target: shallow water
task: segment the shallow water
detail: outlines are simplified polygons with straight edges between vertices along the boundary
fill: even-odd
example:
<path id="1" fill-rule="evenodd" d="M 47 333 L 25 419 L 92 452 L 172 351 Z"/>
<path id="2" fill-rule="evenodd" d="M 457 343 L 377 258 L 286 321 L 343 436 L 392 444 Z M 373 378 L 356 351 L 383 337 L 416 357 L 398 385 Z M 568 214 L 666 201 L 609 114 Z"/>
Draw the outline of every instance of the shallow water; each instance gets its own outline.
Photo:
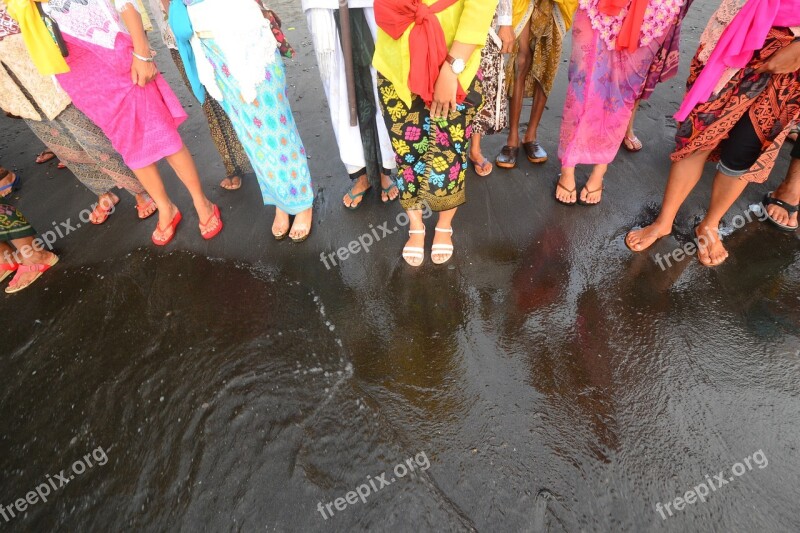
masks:
<path id="1" fill-rule="evenodd" d="M 252 175 L 236 195 L 213 189 L 212 199 L 222 207 L 227 229 L 210 244 L 198 238 L 187 197 L 169 179 L 167 184 L 187 218 L 169 251 L 142 249 L 154 224 L 135 222 L 128 197 L 104 227 L 83 229 L 56 243 L 63 261 L 30 291 L 0 300 L 0 506 L 8 506 L 88 456 L 93 466 L 21 513 L 0 524 L 14 531 L 255 531 L 799 531 L 800 473 L 800 241 L 754 221 L 733 232 L 729 217 L 724 235 L 731 257 L 724 266 L 709 271 L 689 257 L 662 271 L 654 260 L 686 242 L 708 196 L 708 181 L 702 183 L 680 214 L 674 238 L 663 239 L 650 254 L 632 255 L 621 240 L 628 227 L 651 220 L 663 187 L 670 135 L 668 116 L 683 82 L 666 83 L 640 114 L 640 135 L 648 146 L 641 154 L 621 154 L 612 168 L 601 207 L 569 210 L 550 202 L 557 161 L 482 180 L 470 176 L 468 204 L 459 212 L 456 255 L 449 267 L 409 269 L 402 262 L 398 207 L 369 202 L 357 213 L 344 212 L 338 204 L 347 177 L 329 163 L 336 158 L 316 72 L 297 2 L 276 2 L 299 57 L 289 65 L 293 99 L 318 189 L 314 233 L 302 247 L 270 240 L 271 211 L 262 207 Z M 40 229 L 85 207 L 91 199 L 66 173 L 30 165 L 18 203 Z M 195 104 L 184 130 L 211 189 L 220 166 Z M 39 147 L 23 124 L 2 119 L 2 157 L 22 166 Z M 373 246 L 328 270 L 319 259 L 386 222 L 394 232 Z M 729 482 L 699 501 L 662 518 L 657 508 L 720 474 Z M 770 183 L 749 189 L 730 213 L 742 213 L 779 181 L 787 165 L 783 156 Z M 543 143 L 554 152 L 560 103 L 556 94 L 545 117 Z M 712 8 L 696 3 L 684 27 L 695 41 Z M 187 107 L 193 104 L 170 67 L 162 66 Z M 350 504 L 346 494 L 360 489 L 370 493 Z M 738 477 L 731 469 L 747 457 L 750 464 Z M 486 141 L 487 153 L 503 144 L 497 136 Z"/>

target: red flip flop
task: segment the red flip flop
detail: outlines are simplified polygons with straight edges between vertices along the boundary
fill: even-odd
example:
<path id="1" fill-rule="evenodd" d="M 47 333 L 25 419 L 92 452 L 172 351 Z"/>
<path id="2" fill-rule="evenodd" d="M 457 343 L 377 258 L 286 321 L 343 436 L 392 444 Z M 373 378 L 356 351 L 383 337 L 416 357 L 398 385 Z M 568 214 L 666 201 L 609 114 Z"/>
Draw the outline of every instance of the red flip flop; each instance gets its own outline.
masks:
<path id="1" fill-rule="evenodd" d="M 18 270 L 19 264 L 17 263 L 5 264 L 0 264 L 0 282 L 4 281 L 10 275 Z"/>
<path id="2" fill-rule="evenodd" d="M 215 237 L 222 231 L 223 227 L 223 223 L 221 217 L 220 211 L 216 203 L 213 207 L 213 214 L 205 223 L 200 226 L 201 235 L 204 239 L 209 240 Z M 203 230 L 203 227 L 208 227 L 215 219 L 218 223 L 217 226 L 214 230 L 206 231 Z"/>
<path id="3" fill-rule="evenodd" d="M 182 218 L 180 211 L 177 211 L 169 225 L 163 230 L 157 225 L 157 232 L 166 232 L 169 228 L 173 229 L 169 236 L 165 239 L 160 239 L 156 237 L 156 232 L 153 233 L 151 237 L 153 243 L 158 246 L 165 246 L 170 243 L 173 239 L 176 233 L 178 224 L 181 222 Z"/>

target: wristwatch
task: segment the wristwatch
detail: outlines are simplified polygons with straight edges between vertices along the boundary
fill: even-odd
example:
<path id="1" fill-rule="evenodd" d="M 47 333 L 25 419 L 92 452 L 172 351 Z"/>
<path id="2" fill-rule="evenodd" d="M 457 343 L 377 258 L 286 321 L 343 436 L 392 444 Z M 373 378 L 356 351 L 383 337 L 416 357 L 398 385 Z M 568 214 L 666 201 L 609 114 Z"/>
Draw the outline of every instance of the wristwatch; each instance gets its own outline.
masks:
<path id="1" fill-rule="evenodd" d="M 451 55 L 447 55 L 446 61 L 450 64 L 451 68 L 456 75 L 459 75 L 464 72 L 465 68 L 466 68 L 466 64 L 464 60 L 459 58 L 455 58 Z"/>

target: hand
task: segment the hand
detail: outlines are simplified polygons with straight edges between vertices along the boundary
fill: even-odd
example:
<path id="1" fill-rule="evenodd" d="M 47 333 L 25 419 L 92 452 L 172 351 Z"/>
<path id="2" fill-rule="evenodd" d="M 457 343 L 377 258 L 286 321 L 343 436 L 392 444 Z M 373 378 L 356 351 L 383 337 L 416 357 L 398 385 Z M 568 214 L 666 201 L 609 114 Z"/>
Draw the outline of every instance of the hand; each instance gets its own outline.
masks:
<path id="1" fill-rule="evenodd" d="M 508 53 L 512 53 L 515 41 L 515 37 L 512 26 L 501 26 L 498 30 L 498 35 L 502 42 L 502 46 L 501 53 L 505 54 Z"/>
<path id="2" fill-rule="evenodd" d="M 776 52 L 756 70 L 756 73 L 785 74 L 794 72 L 800 70 L 800 42 L 796 41 L 791 44 Z"/>
<path id="3" fill-rule="evenodd" d="M 133 83 L 141 87 L 143 87 L 154 79 L 158 74 L 158 70 L 154 63 L 143 61 L 133 56 L 131 67 L 131 78 Z"/>
<path id="4" fill-rule="evenodd" d="M 435 84 L 433 101 L 430 106 L 431 116 L 432 119 L 442 118 L 447 119 L 451 111 L 455 110 L 457 104 L 456 100 L 458 87 L 458 77 L 453 71 L 449 63 L 445 62 L 442 67 Z"/>

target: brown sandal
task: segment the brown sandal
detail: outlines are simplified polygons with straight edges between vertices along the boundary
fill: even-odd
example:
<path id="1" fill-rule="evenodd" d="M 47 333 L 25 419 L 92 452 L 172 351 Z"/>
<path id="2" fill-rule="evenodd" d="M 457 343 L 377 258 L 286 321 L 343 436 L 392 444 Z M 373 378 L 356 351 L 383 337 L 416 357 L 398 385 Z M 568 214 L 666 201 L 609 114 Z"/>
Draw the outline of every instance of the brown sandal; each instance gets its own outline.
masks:
<path id="1" fill-rule="evenodd" d="M 576 188 L 569 189 L 564 186 L 560 183 L 560 174 L 559 176 L 559 180 L 556 185 L 557 189 L 560 188 L 567 192 L 568 194 L 572 194 L 576 192 Z M 571 202 L 567 202 L 563 201 L 556 196 L 555 197 L 556 201 L 564 205 L 568 206 L 572 206 L 576 205 L 577 201 Z"/>
<path id="2" fill-rule="evenodd" d="M 602 200 L 602 195 L 601 199 L 594 203 L 587 202 L 580 199 L 580 195 L 578 195 L 576 202 L 582 206 L 596 206 L 600 204 Z M 585 189 L 587 192 L 587 196 L 598 192 L 602 192 L 604 190 L 604 186 L 602 184 L 600 188 L 593 191 L 589 190 L 585 185 L 581 190 Z"/>

